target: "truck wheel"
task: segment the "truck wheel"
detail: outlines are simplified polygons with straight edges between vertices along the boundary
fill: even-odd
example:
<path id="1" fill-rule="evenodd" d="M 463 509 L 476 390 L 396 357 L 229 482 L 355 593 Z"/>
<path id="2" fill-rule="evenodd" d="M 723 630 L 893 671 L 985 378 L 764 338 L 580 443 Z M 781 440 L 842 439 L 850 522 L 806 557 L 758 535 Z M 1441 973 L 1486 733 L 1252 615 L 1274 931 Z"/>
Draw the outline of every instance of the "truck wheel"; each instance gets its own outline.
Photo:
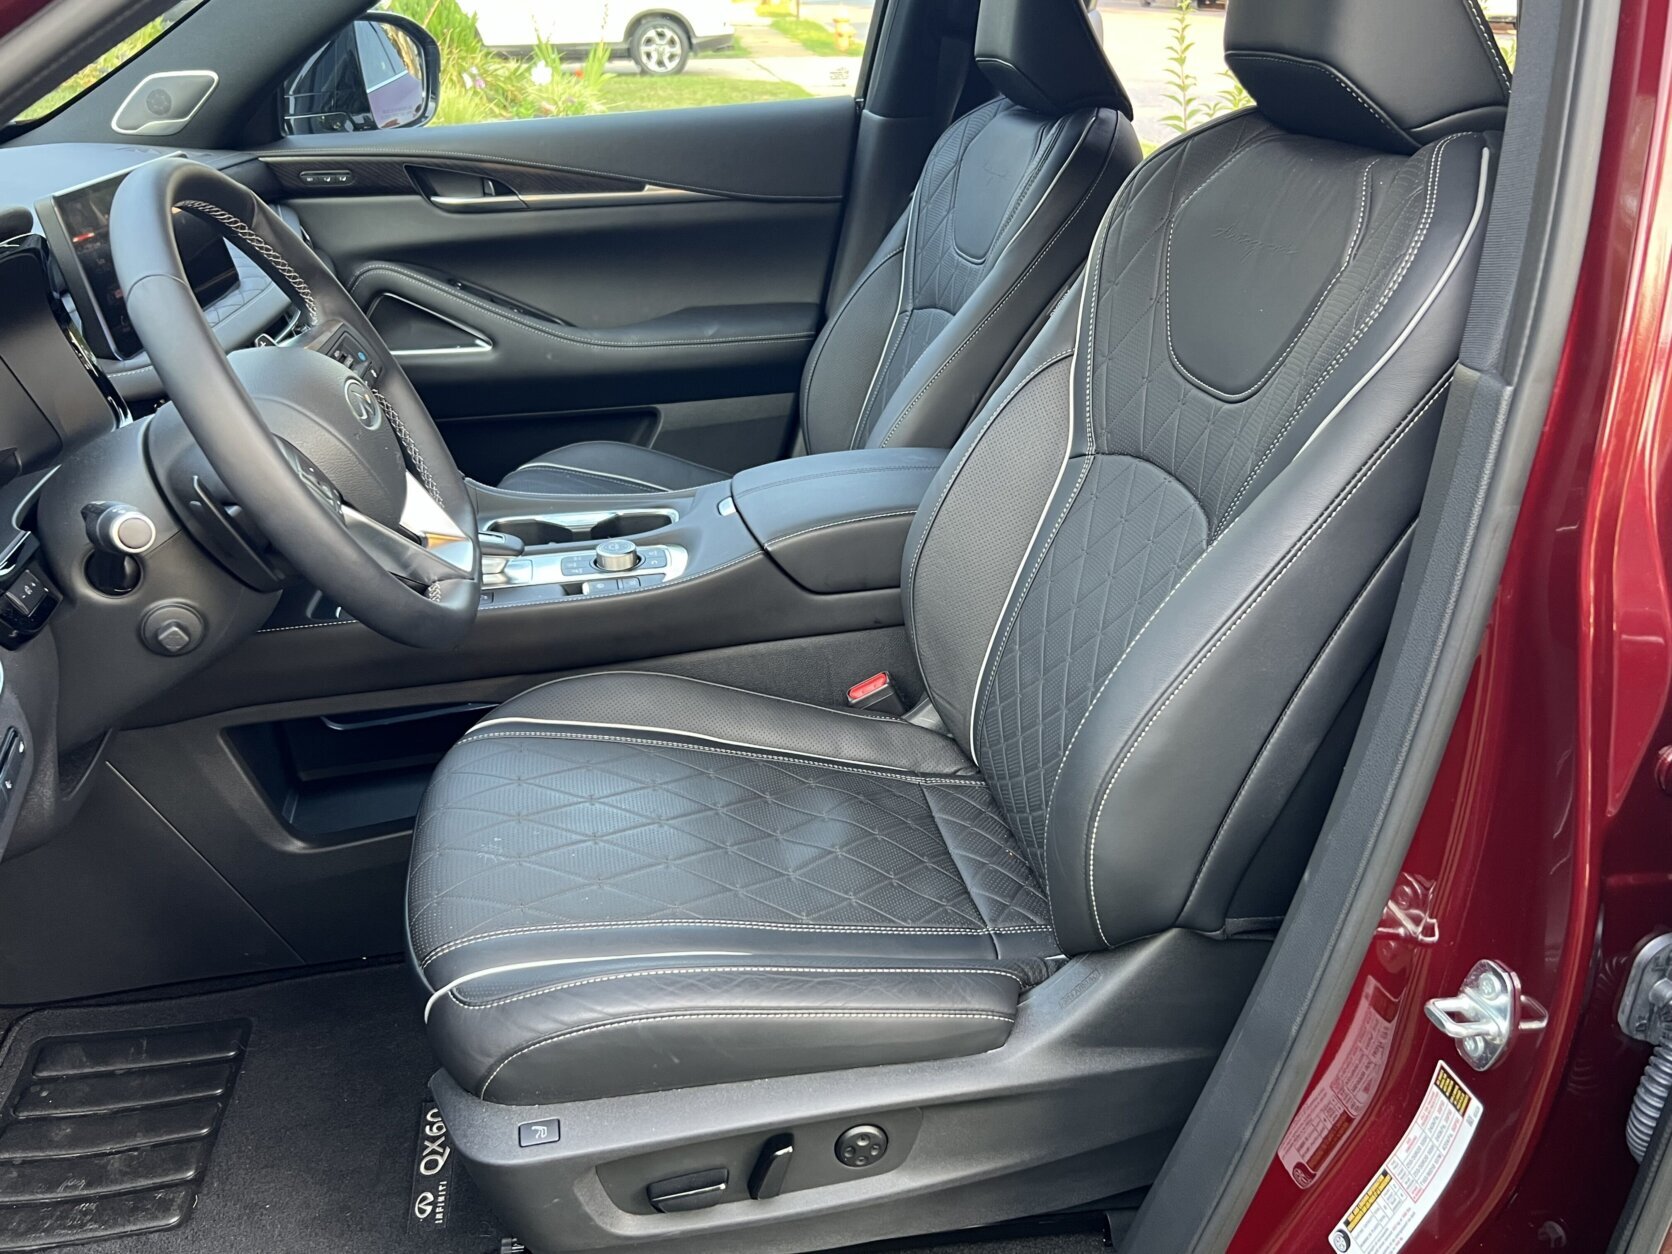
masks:
<path id="1" fill-rule="evenodd" d="M 669 17 L 652 17 L 644 20 L 634 29 L 630 42 L 630 55 L 642 74 L 664 76 L 677 74 L 685 68 L 690 56 L 690 40 L 681 24 Z"/>

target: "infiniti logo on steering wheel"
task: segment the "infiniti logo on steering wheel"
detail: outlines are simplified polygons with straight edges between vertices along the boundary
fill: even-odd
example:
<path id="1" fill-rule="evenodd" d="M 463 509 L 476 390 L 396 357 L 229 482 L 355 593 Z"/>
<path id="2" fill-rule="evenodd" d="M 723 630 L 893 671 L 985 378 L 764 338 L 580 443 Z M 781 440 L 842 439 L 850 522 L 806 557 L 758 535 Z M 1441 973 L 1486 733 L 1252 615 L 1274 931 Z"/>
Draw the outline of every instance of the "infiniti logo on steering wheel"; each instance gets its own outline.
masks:
<path id="1" fill-rule="evenodd" d="M 380 406 L 369 388 L 360 379 L 351 377 L 345 384 L 345 393 L 349 408 L 355 419 L 367 430 L 375 430 L 381 424 L 382 417 Z"/>

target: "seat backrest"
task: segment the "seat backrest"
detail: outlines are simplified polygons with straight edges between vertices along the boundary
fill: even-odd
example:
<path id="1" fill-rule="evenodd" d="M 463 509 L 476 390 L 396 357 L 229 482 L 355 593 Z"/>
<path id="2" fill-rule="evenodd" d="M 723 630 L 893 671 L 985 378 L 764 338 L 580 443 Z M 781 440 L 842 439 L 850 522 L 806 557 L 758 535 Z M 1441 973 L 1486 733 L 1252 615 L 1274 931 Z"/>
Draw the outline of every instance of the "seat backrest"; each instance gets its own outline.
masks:
<path id="1" fill-rule="evenodd" d="M 1104 210 L 1141 156 L 1128 101 L 1079 0 L 982 0 L 975 43 L 976 61 L 1001 95 L 956 120 L 933 147 L 909 206 L 861 273 L 815 343 L 803 377 L 800 406 L 804 450 L 817 453 L 867 447 L 949 447 L 961 433 L 1013 353 L 1083 261 Z"/>
<path id="2" fill-rule="evenodd" d="M 1269 925 L 1286 907 L 1340 768 L 1309 770 L 1379 653 L 1419 503 L 1473 285 L 1508 86 L 1507 70 L 1470 0 L 1235 0 L 1226 22 L 1227 59 L 1258 105 L 1209 124 L 1152 154 L 1125 185 L 1102 224 L 1076 298 L 1061 306 L 949 456 L 907 540 L 904 574 L 908 619 L 930 694 L 950 732 L 974 755 L 1049 895 L 1058 938 L 1067 953 L 1112 946 L 1175 925 L 1210 933 Z"/>

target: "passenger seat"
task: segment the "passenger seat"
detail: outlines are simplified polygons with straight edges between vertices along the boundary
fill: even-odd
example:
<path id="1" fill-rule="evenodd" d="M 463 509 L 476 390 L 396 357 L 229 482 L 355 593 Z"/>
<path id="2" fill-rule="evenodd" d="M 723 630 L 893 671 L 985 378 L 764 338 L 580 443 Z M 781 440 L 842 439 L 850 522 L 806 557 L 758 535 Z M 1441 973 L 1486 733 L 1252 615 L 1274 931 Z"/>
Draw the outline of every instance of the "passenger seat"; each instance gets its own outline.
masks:
<path id="1" fill-rule="evenodd" d="M 816 340 L 802 377 L 799 450 L 811 453 L 877 447 L 951 447 L 1011 357 L 1079 268 L 1110 201 L 1142 157 L 1128 97 L 1111 69 L 1082 0 L 982 0 L 974 49 L 976 63 L 1000 95 L 956 120 L 932 149 L 911 202 Z M 639 445 L 592 440 L 556 449 L 512 471 L 500 485 L 508 490 L 564 496 L 678 490 L 727 479 L 729 474 Z"/>

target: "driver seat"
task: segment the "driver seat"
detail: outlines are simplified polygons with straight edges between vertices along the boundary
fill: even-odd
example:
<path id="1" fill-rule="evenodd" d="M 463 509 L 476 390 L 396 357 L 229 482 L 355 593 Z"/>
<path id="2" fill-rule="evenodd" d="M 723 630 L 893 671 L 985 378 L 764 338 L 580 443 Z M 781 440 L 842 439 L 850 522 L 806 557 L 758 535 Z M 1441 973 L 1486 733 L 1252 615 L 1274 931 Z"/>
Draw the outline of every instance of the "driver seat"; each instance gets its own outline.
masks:
<path id="1" fill-rule="evenodd" d="M 1098 998 L 1084 972 L 1158 937 L 1186 934 L 1226 962 L 1280 922 L 1332 796 L 1392 611 L 1473 288 L 1509 79 L 1472 0 L 1237 0 L 1226 21 L 1226 57 L 1258 106 L 1218 119 L 1152 155 L 1121 190 L 1096 237 L 1084 277 L 960 440 L 927 493 L 906 544 L 901 590 L 928 701 L 914 720 L 822 708 L 673 675 L 616 672 L 559 679 L 505 703 L 462 739 L 435 774 L 415 834 L 409 901 L 412 956 L 429 987 L 428 1028 L 446 1074 L 483 1108 L 617 1098 L 841 1069 L 850 1090 L 881 1095 L 890 1075 L 923 1076 L 984 1051 L 1001 1060 L 1031 1019 L 1033 1061 L 1078 1049 L 1075 1076 L 1136 1061 L 1094 1045 L 1120 1015 L 1073 1019 Z M 1148 1044 L 1191 1017 L 1199 979 L 1161 971 L 1140 985 Z M 1024 1202 L 1000 1192 L 976 1209 L 1069 1204 L 1107 1192 L 1108 1174 L 1039 1179 Z M 959 1075 L 958 1103 L 1023 1101 Z M 1002 1146 L 958 1148 L 1001 1176 Z M 531 1185 L 524 1238 L 544 1223 Z M 644 1097 L 624 1108 L 655 1121 Z"/>

